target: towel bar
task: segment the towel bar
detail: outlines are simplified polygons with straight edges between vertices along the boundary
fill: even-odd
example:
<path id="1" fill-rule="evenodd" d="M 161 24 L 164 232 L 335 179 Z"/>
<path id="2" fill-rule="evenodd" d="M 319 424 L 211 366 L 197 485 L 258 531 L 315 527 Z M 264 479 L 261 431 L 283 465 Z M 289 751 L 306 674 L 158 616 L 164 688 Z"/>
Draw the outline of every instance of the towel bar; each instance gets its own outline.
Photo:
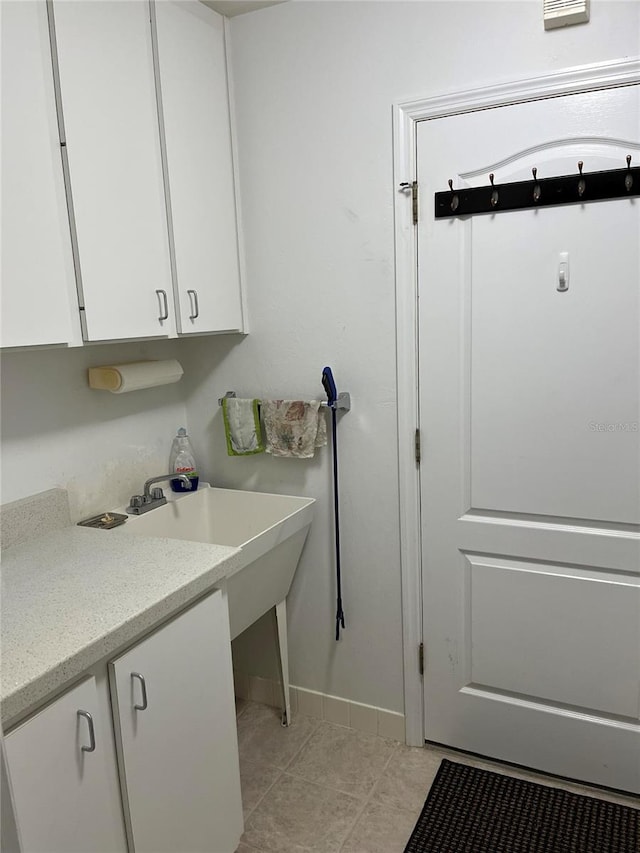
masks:
<path id="1" fill-rule="evenodd" d="M 339 392 L 335 404 L 331 408 L 348 412 L 351 408 L 350 392 Z M 228 398 L 234 398 L 238 395 L 233 391 L 227 391 L 224 397 L 218 398 L 218 405 L 222 407 L 223 399 Z M 319 404 L 323 407 L 330 407 L 329 403 L 323 401 Z"/>

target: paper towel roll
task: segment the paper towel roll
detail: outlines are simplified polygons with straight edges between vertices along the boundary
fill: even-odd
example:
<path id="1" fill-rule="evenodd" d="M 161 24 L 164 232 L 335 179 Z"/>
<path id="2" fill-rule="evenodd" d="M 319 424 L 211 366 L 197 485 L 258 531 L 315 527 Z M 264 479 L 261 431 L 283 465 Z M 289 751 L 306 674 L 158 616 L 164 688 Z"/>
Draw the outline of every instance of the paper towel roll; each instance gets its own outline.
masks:
<path id="1" fill-rule="evenodd" d="M 108 390 L 114 393 L 123 393 L 176 382 L 181 379 L 184 371 L 180 363 L 174 359 L 169 360 L 143 361 L 114 365 L 108 365 L 88 368 L 88 374 L 89 386 L 94 389 Z"/>

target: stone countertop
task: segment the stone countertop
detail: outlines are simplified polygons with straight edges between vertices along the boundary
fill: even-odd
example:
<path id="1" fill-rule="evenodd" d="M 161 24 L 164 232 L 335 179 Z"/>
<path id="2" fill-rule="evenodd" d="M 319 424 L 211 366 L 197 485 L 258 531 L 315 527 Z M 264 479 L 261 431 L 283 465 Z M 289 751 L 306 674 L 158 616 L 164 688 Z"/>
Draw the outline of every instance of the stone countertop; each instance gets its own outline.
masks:
<path id="1" fill-rule="evenodd" d="M 240 567 L 240 548 L 167 539 L 120 535 L 118 529 L 110 531 L 68 526 L 8 549 L 2 553 L 1 682 L 1 717 L 4 728 L 71 682 L 96 663 L 171 616 Z"/>

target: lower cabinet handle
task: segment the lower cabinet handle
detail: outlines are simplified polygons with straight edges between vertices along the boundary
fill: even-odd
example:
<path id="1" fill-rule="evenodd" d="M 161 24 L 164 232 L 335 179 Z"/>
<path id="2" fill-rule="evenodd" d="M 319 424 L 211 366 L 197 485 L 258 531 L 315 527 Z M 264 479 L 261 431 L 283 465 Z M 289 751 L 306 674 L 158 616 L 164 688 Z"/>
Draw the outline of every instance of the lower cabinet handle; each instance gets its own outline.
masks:
<path id="1" fill-rule="evenodd" d="M 168 319 L 169 315 L 168 302 L 167 294 L 165 290 L 161 289 L 156 289 L 156 293 L 162 300 L 163 304 L 163 308 L 158 318 L 160 322 L 161 321 Z"/>
<path id="2" fill-rule="evenodd" d="M 131 679 L 137 679 L 140 681 L 142 693 L 142 704 L 134 704 L 134 709 L 142 711 L 147 709 L 148 705 L 146 685 L 145 679 L 143 675 L 137 672 L 131 672 Z"/>
<path id="3" fill-rule="evenodd" d="M 191 304 L 192 312 L 189 318 L 191 320 L 195 320 L 199 315 L 199 308 L 197 291 L 193 289 L 190 289 L 186 291 L 189 296 Z"/>
<path id="4" fill-rule="evenodd" d="M 95 751 L 96 746 L 94 724 L 92 716 L 88 711 L 82 710 L 77 710 L 77 716 L 85 718 L 87 720 L 89 729 L 89 734 L 90 746 L 82 745 L 80 749 L 84 752 L 91 752 Z"/>

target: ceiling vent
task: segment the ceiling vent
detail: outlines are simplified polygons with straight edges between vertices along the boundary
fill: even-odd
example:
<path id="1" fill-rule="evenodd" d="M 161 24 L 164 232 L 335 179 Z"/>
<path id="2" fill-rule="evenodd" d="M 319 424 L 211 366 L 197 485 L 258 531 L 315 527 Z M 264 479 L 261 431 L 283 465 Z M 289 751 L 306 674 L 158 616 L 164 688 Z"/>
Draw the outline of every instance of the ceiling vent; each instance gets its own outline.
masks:
<path id="1" fill-rule="evenodd" d="M 589 22 L 589 4 L 590 0 L 543 0 L 544 26 L 546 30 L 581 23 Z"/>

